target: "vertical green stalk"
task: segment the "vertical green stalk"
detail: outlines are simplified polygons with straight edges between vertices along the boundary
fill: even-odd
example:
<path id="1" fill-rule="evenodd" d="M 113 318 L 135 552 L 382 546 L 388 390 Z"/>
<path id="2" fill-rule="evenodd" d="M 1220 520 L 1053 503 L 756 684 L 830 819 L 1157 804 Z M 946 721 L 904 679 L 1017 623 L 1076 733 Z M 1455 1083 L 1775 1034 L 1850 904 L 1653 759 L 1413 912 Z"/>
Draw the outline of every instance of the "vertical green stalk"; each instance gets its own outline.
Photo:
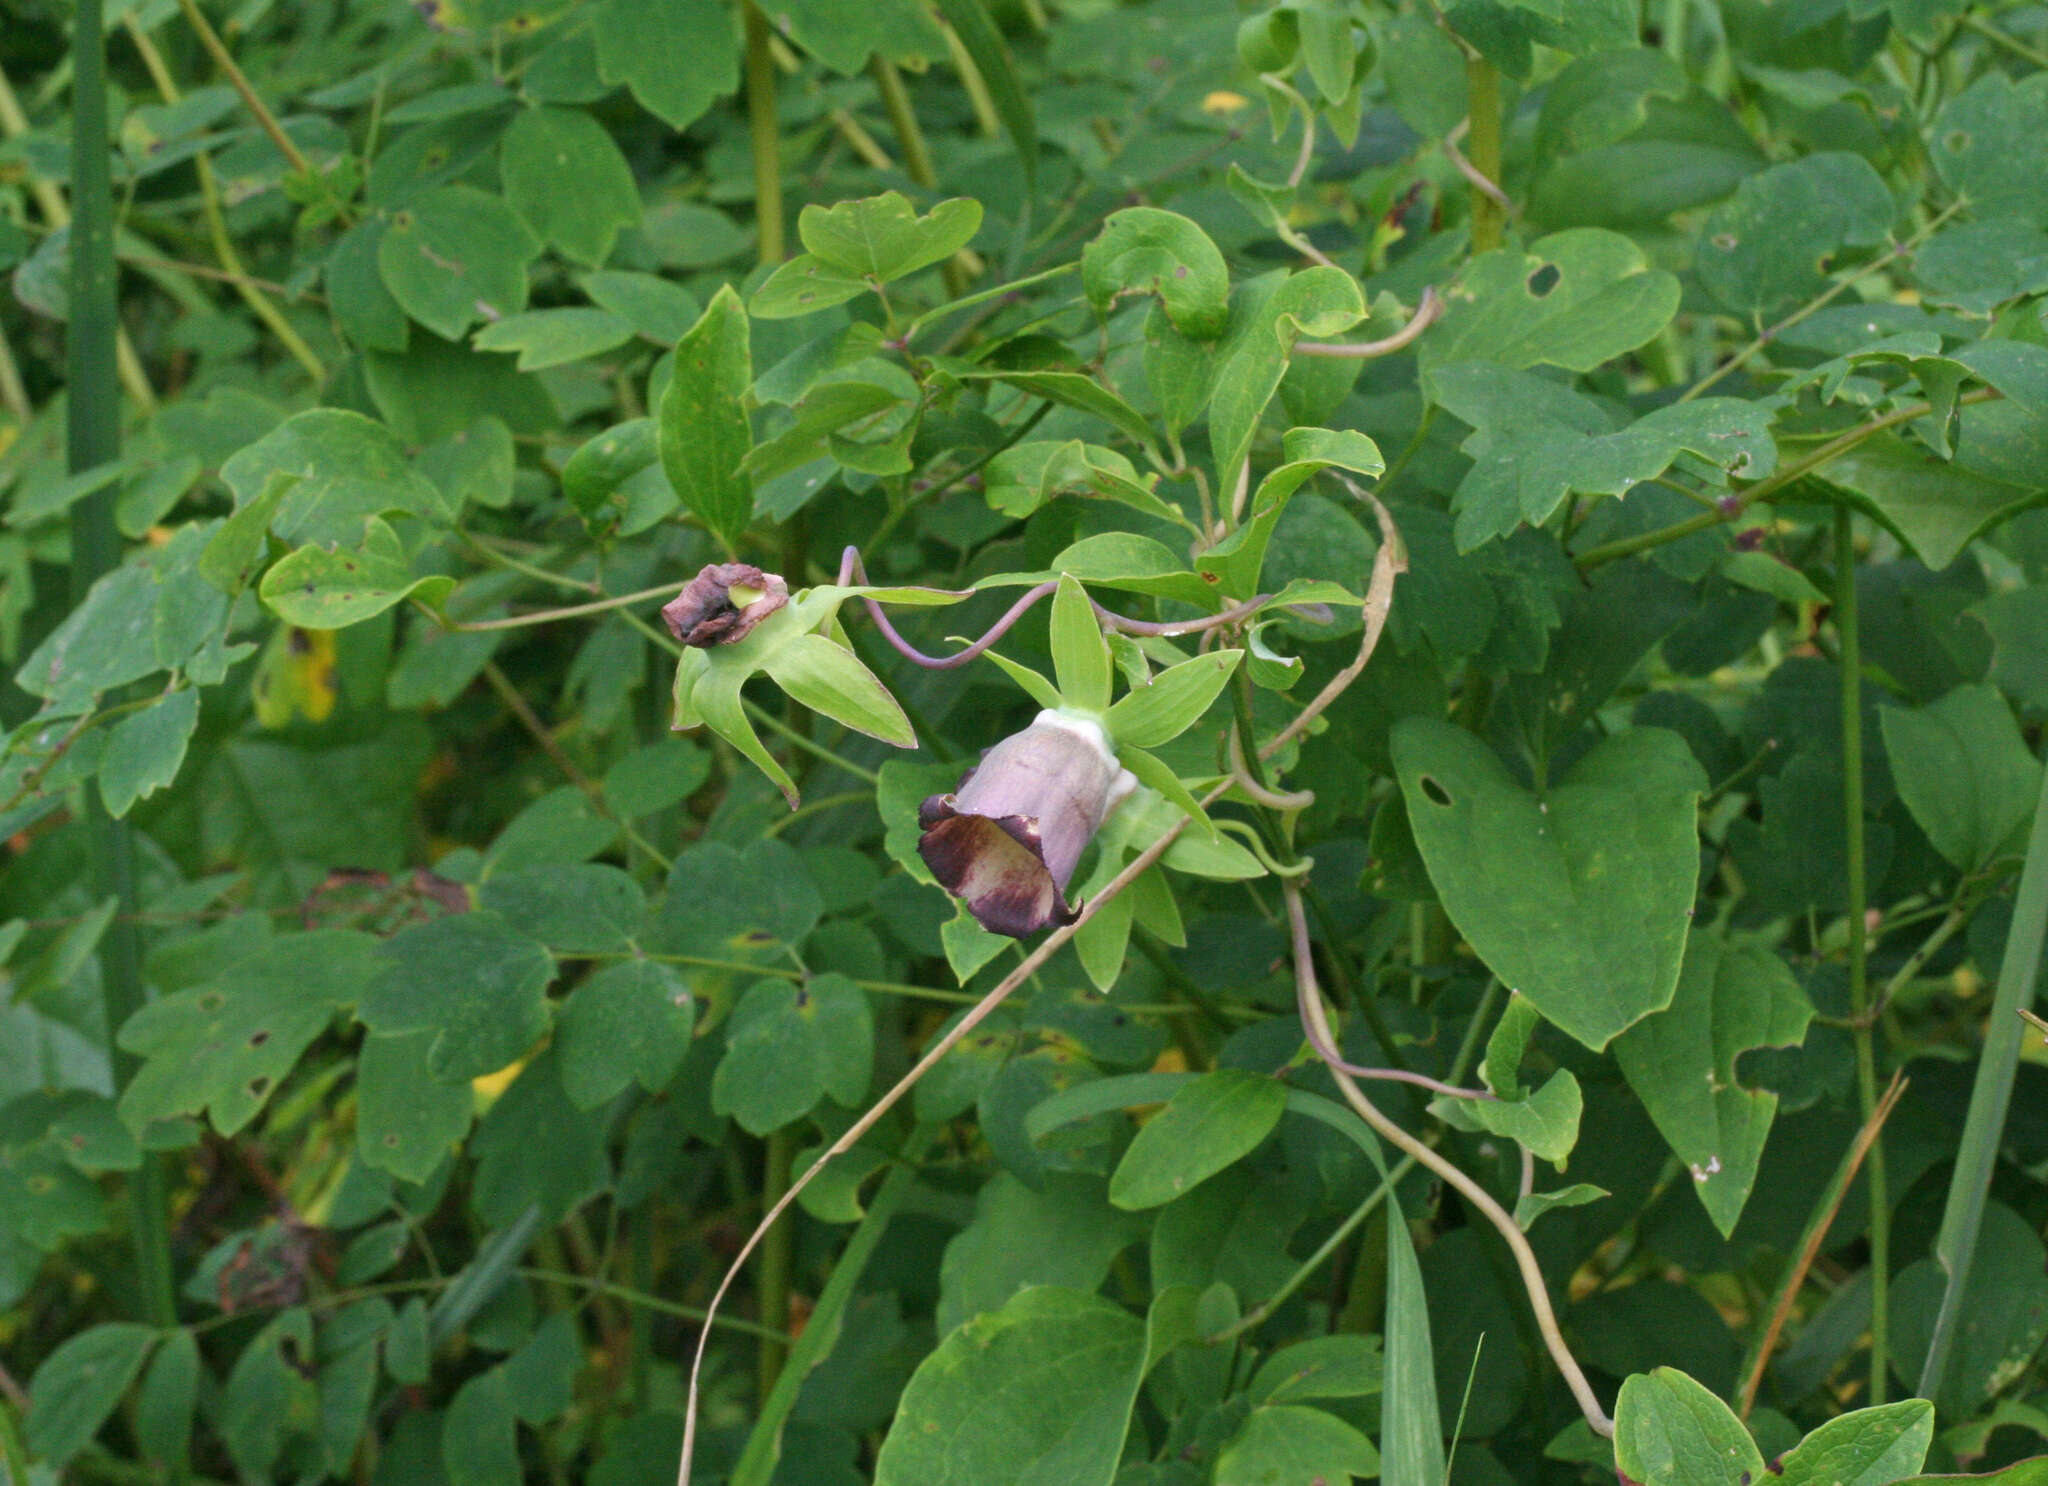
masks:
<path id="1" fill-rule="evenodd" d="M 1470 130 L 1468 140 L 1468 157 L 1474 170 L 1497 187 L 1502 176 L 1502 104 L 1499 73 L 1492 63 L 1475 54 L 1467 60 Z M 1505 215 L 1501 204 L 1475 183 L 1471 188 L 1471 235 L 1473 252 L 1480 254 L 1500 247 Z"/>
<path id="2" fill-rule="evenodd" d="M 73 46 L 73 88 L 67 446 L 69 468 L 76 473 L 117 460 L 120 449 L 121 382 L 117 362 L 118 314 L 101 0 L 77 0 Z M 117 1085 L 126 1082 L 137 1060 L 120 1050 L 114 1039 L 119 1027 L 144 1003 L 133 837 L 126 822 L 109 818 L 96 790 L 87 789 L 84 812 L 95 895 L 117 899 L 117 912 L 99 948 L 103 1011 L 108 1051 Z M 130 1183 L 133 1231 L 145 1316 L 158 1327 L 176 1323 L 164 1176 L 160 1161 L 146 1158 Z M 109 487 L 77 501 L 71 513 L 71 593 L 74 606 L 83 602 L 95 582 L 118 565 L 122 556 L 114 509 L 115 489 Z"/>
<path id="3" fill-rule="evenodd" d="M 917 119 L 899 70 L 878 51 L 871 59 L 870 70 L 893 131 L 897 136 L 903 156 L 905 174 L 917 185 L 927 190 L 937 190 L 938 178 L 927 140 Z M 941 264 L 941 274 L 949 294 L 956 298 L 965 292 L 965 280 L 956 257 Z"/>
<path id="4" fill-rule="evenodd" d="M 746 84 L 754 178 L 759 262 L 777 264 L 785 257 L 785 234 L 780 162 L 781 145 L 777 115 L 777 70 L 771 48 L 769 23 L 755 4 L 747 3 L 744 8 L 746 48 Z"/>
<path id="5" fill-rule="evenodd" d="M 779 1334 L 777 1340 L 761 1339 L 758 1360 L 758 1385 L 762 1399 L 770 1397 L 790 1351 L 786 1339 L 789 1323 L 794 1223 L 777 1223 L 763 1238 L 758 1261 L 759 1324 Z M 796 1138 L 793 1126 L 772 1131 L 767 1138 L 761 1199 L 763 1211 L 772 1209 L 789 1189 Z"/>
<path id="6" fill-rule="evenodd" d="M 1948 1368 L 1962 1304 L 1967 1293 L 1984 1206 L 2011 1097 L 2025 1025 L 2018 1013 L 2032 1001 L 2039 979 L 2048 924 L 2048 768 L 2045 772 L 2015 900 L 2013 915 L 1943 1219 L 1935 1244 L 1935 1256 L 1947 1272 L 1947 1283 L 1916 1392 L 1930 1399 L 1938 1397 Z"/>
<path id="7" fill-rule="evenodd" d="M 1866 862 L 1862 736 L 1860 634 L 1852 515 L 1846 504 L 1837 504 L 1834 517 L 1834 551 L 1836 570 L 1835 619 L 1840 653 L 1842 750 L 1848 906 L 1848 967 L 1855 1038 L 1859 1108 L 1863 1123 L 1870 1123 L 1877 1105 L 1875 1035 L 1867 970 Z M 1872 1295 L 1870 1405 L 1883 1404 L 1888 1391 L 1889 1206 L 1882 1139 L 1873 1143 L 1865 1165 L 1869 1200 Z"/>
<path id="8" fill-rule="evenodd" d="M 890 1223 L 915 1184 L 920 1162 L 944 1127 L 924 1123 L 914 1128 L 839 1258 L 774 1388 L 766 1395 L 744 1451 L 730 1478 L 731 1486 L 764 1486 L 777 1465 L 783 1427 L 806 1377 L 823 1361 L 840 1335 L 843 1315 L 859 1280 Z"/>

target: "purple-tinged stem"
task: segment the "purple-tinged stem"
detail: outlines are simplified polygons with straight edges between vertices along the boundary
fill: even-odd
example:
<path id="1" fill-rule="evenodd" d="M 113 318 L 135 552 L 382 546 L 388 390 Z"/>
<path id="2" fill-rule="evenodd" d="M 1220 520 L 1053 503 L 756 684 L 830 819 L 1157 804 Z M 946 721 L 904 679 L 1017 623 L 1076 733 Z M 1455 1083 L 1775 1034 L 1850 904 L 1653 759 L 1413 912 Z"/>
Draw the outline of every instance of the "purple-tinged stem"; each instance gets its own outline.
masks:
<path id="1" fill-rule="evenodd" d="M 927 655 L 910 644 L 890 622 L 877 599 L 862 597 L 872 621 L 892 646 L 905 658 L 928 669 L 952 669 L 970 662 L 1003 637 L 1030 608 L 1057 589 L 1057 580 L 1049 580 L 1026 591 L 983 635 L 955 653 L 943 657 Z M 1091 604 L 1099 620 L 1109 628 L 1128 634 L 1168 637 L 1212 630 L 1249 616 L 1270 601 L 1271 595 L 1260 594 L 1210 616 L 1188 620 L 1144 621 L 1117 614 L 1098 604 Z M 838 580 L 841 586 L 868 585 L 868 579 L 857 547 L 844 548 Z"/>

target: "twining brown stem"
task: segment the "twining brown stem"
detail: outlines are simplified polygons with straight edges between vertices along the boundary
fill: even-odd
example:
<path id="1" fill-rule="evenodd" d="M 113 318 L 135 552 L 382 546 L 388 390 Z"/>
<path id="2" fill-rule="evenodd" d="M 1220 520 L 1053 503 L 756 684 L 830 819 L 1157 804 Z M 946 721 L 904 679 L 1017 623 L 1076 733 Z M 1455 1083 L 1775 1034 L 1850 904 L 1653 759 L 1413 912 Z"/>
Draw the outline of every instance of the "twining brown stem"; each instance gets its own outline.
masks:
<path id="1" fill-rule="evenodd" d="M 1359 651 L 1353 661 L 1331 679 L 1319 693 L 1279 734 L 1256 750 L 1261 759 L 1269 758 L 1298 736 L 1356 680 L 1372 657 L 1389 616 L 1396 577 L 1407 571 L 1406 548 L 1387 508 L 1377 498 L 1345 479 L 1353 494 L 1372 505 L 1382 538 L 1374 563 L 1361 617 L 1363 629 Z"/>
<path id="2" fill-rule="evenodd" d="M 1443 314 L 1447 304 L 1432 285 L 1424 289 L 1413 314 L 1401 330 L 1385 338 L 1369 342 L 1355 343 L 1305 341 L 1296 343 L 1293 349 L 1296 354 L 1329 358 L 1372 359 L 1392 354 L 1412 343 Z"/>
<path id="3" fill-rule="evenodd" d="M 1746 1419 L 1750 1414 L 1769 1359 L 1807 1275 L 1819 1254 L 1833 1221 L 1859 1169 L 1906 1086 L 1902 1074 L 1895 1072 L 1890 1085 L 1864 1124 L 1810 1221 L 1797 1257 L 1787 1271 L 1766 1327 L 1754 1349 L 1751 1363 L 1738 1392 L 1737 1412 Z"/>
<path id="4" fill-rule="evenodd" d="M 255 90 L 218 34 L 193 0 L 180 0 L 180 6 L 190 27 L 261 129 L 271 140 L 295 172 L 317 182 L 321 177 Z"/>
<path id="5" fill-rule="evenodd" d="M 1341 1063 L 1331 1062 L 1324 1049 L 1335 1045 L 1314 970 L 1312 944 L 1299 890 L 1290 878 L 1281 882 L 1291 929 L 1300 1017 L 1313 1045 L 1322 1053 L 1341 1092 L 1354 1110 L 1380 1137 L 1428 1167 L 1450 1185 L 1496 1228 L 1515 1258 L 1540 1334 L 1592 1430 L 1611 1439 L 1615 1428 L 1562 1337 L 1539 1262 L 1517 1223 L 1476 1180 L 1379 1110 Z"/>

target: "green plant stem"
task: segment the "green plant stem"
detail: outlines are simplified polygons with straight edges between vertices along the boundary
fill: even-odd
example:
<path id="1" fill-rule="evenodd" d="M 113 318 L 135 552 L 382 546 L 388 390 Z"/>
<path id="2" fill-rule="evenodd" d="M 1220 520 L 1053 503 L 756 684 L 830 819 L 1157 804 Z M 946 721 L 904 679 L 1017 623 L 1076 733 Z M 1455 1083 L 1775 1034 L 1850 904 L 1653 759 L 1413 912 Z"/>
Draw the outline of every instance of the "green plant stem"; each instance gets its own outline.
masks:
<path id="1" fill-rule="evenodd" d="M 328 369 L 263 290 L 247 273 L 225 221 L 218 184 L 208 152 L 202 150 L 195 155 L 194 163 L 208 234 L 224 277 L 281 344 L 318 384 L 325 384 Z M 153 40 L 131 12 L 123 18 L 128 34 L 166 105 L 176 105 L 183 96 Z"/>
<path id="2" fill-rule="evenodd" d="M 2038 68 L 2048 68 L 2048 53 L 2021 41 L 2000 29 L 1984 18 L 1966 10 L 1960 18 L 1963 25 Z"/>
<path id="3" fill-rule="evenodd" d="M 765 1234 L 758 1257 L 758 1319 L 764 1330 L 774 1333 L 774 1340 L 762 1337 L 757 1358 L 758 1393 L 764 1400 L 771 1395 L 789 1352 L 787 1339 L 790 1315 L 790 1287 L 793 1258 L 794 1225 L 782 1223 Z M 761 1199 L 764 1207 L 771 1206 L 788 1190 L 795 1147 L 795 1130 L 787 1126 L 770 1133 L 766 1139 Z"/>
<path id="4" fill-rule="evenodd" d="M 870 69 L 886 113 L 901 148 L 905 174 L 917 185 L 928 191 L 938 190 L 938 178 L 928 145 L 898 70 L 892 62 L 878 52 L 871 58 Z M 958 299 L 965 291 L 965 277 L 956 254 L 941 265 L 941 273 L 949 299 Z"/>
<path id="5" fill-rule="evenodd" d="M 1923 242 L 1965 204 L 1959 199 L 1936 215 L 1909 237 L 1887 252 L 1834 281 L 1807 302 L 1763 331 L 1733 356 L 1685 391 L 1677 401 L 1684 402 L 1700 396 L 1747 363 L 1749 359 L 1783 334 L 1820 311 L 1857 283 L 1888 266 Z"/>
<path id="6" fill-rule="evenodd" d="M 1867 899 L 1862 730 L 1860 638 L 1853 517 L 1847 504 L 1837 504 L 1834 517 L 1835 592 L 1834 613 L 1840 651 L 1843 787 L 1848 907 L 1848 972 L 1856 1057 L 1859 1110 L 1864 1124 L 1874 1121 L 1878 1100 L 1875 1047 L 1876 1029 L 1872 1024 L 1867 962 Z M 1888 1387 L 1889 1205 L 1882 1141 L 1874 1141 L 1866 1159 L 1872 1296 L 1870 1405 L 1885 1403 Z"/>
<path id="7" fill-rule="evenodd" d="M 443 629 L 461 632 L 479 632 L 520 628 L 624 608 L 675 595 L 685 586 L 685 582 L 674 582 L 648 589 L 579 604 L 538 611 L 494 620 L 459 622 L 428 611 Z"/>
<path id="8" fill-rule="evenodd" d="M 935 1123 L 915 1126 L 835 1264 L 801 1336 L 794 1345 L 772 1390 L 767 1393 L 740 1459 L 730 1479 L 730 1486 L 764 1486 L 777 1465 L 783 1428 L 806 1377 L 826 1358 L 840 1335 L 842 1318 L 858 1283 L 888 1227 L 915 1185 L 920 1162 L 944 1127 Z"/>
<path id="9" fill-rule="evenodd" d="M 154 411 L 157 399 L 139 359 L 125 331 L 116 326 L 116 357 L 121 386 L 143 412 Z M 36 199 L 48 226 L 54 231 L 65 227 L 71 222 L 71 213 L 63 192 L 55 183 L 32 171 L 28 178 L 29 191 Z M 18 139 L 30 133 L 30 124 L 7 78 L 4 68 L 0 68 L 0 134 L 9 139 Z"/>
<path id="10" fill-rule="evenodd" d="M 1725 510 L 1703 512 L 1667 527 L 1600 545 L 1574 556 L 1574 564 L 1583 572 L 1665 545 L 1738 518 L 1753 504 L 1766 500 L 1874 435 L 1928 415 L 1933 410 L 1926 402 L 1910 404 L 1842 432 L 1811 453 L 1742 491 Z M 1972 405 L 2001 398 L 2004 394 L 1988 386 L 1958 397 L 1957 405 Z"/>
<path id="11" fill-rule="evenodd" d="M 601 788 L 571 759 L 515 685 L 494 661 L 486 661 L 480 673 L 515 718 L 576 788 L 582 792 L 598 815 L 613 822 L 627 841 L 664 870 L 669 864 L 669 857 L 638 832 L 629 820 L 618 815 L 606 799 Z"/>
<path id="12" fill-rule="evenodd" d="M 34 410 L 28 398 L 18 365 L 4 332 L 4 328 L 0 328 L 0 405 L 24 425 L 33 416 Z"/>
<path id="13" fill-rule="evenodd" d="M 1967 1296 L 1986 1197 L 2006 1120 L 2025 1026 L 2019 1014 L 2034 998 L 2041 971 L 2044 933 L 2048 933 L 2048 768 L 2044 770 L 2026 854 L 2017 887 L 2012 918 L 1959 1149 L 1934 1252 L 1946 1273 L 1946 1286 L 1916 1391 L 1922 1396 L 1938 1399 L 1945 1385 L 1963 1302 Z"/>
<path id="14" fill-rule="evenodd" d="M 190 27 L 258 125 L 282 154 L 292 170 L 306 177 L 309 182 L 319 182 L 324 179 L 283 128 L 275 116 L 255 91 L 218 34 L 193 0 L 179 0 L 180 7 Z"/>
<path id="15" fill-rule="evenodd" d="M 1470 128 L 1467 154 L 1473 169 L 1494 185 L 1500 184 L 1502 160 L 1502 104 L 1499 73 L 1493 64 L 1474 54 L 1467 62 Z M 1506 216 L 1500 203 L 1474 183 L 1471 188 L 1471 238 L 1473 253 L 1483 253 L 1499 248 Z"/>
<path id="16" fill-rule="evenodd" d="M 121 398 L 116 345 L 118 316 L 101 0 L 78 0 L 73 41 L 72 202 L 67 369 L 67 467 L 75 474 L 119 459 Z M 144 1003 L 135 845 L 129 823 L 110 818 L 96 788 L 88 788 L 84 808 L 94 895 L 117 900 L 117 913 L 99 947 L 104 1037 L 117 1086 L 127 1084 L 141 1061 L 115 1041 L 120 1028 Z M 152 1325 L 168 1327 L 176 1320 L 164 1165 L 160 1157 L 146 1156 L 128 1185 L 143 1314 Z M 75 610 L 96 582 L 120 564 L 123 549 L 113 510 L 117 492 L 111 485 L 79 500 L 71 510 L 71 598 Z"/>
<path id="17" fill-rule="evenodd" d="M 750 1 L 743 5 L 746 52 L 746 97 L 749 118 L 759 261 L 763 264 L 779 264 L 787 254 L 781 176 L 781 144 L 777 110 L 777 71 L 770 45 L 772 29 L 759 8 Z"/>
<path id="18" fill-rule="evenodd" d="M 1773 1348 L 1861 1164 L 1876 1143 L 1882 1127 L 1904 1089 L 1904 1080 L 1896 1078 L 1839 1162 L 1836 1171 L 1814 1204 L 1791 1262 L 1787 1265 L 1770 1318 L 1754 1337 L 1742 1367 L 1736 1401 L 1739 1413 L 1747 1420 Z"/>

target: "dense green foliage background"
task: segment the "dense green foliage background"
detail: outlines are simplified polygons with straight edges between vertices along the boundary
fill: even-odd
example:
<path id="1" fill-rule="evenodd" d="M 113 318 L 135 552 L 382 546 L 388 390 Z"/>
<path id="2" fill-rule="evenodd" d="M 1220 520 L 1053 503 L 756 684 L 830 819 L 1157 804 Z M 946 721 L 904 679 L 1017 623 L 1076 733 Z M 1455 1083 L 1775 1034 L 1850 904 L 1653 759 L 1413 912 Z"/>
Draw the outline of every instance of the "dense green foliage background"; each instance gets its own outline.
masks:
<path id="1" fill-rule="evenodd" d="M 14 0 L 0 34 L 0 726 L 0 1481 L 668 1482 L 706 1308 L 766 1208 L 983 995 L 1008 996 L 815 1182 L 747 1257 L 708 1337 L 693 1480 L 793 1486 L 1294 1486 L 1330 1482 L 1900 1482 L 1958 1470 L 2048 1482 L 2048 1053 L 2016 1014 L 2036 1002 L 2048 873 L 2041 751 L 2048 691 L 2048 6 L 1939 0 L 741 0 L 423 0 L 423 4 L 109 3 L 101 75 L 93 10 Z M 1047 704 L 1100 716 L 1137 783 L 1082 861 L 1052 955 L 983 930 L 918 854 L 918 808 Z M 683 652 L 656 612 L 704 564 L 736 558 L 783 576 L 798 600 L 739 645 Z M 917 667 L 839 584 L 850 546 L 915 644 L 945 654 L 1036 585 L 1061 588 L 970 666 Z"/>

